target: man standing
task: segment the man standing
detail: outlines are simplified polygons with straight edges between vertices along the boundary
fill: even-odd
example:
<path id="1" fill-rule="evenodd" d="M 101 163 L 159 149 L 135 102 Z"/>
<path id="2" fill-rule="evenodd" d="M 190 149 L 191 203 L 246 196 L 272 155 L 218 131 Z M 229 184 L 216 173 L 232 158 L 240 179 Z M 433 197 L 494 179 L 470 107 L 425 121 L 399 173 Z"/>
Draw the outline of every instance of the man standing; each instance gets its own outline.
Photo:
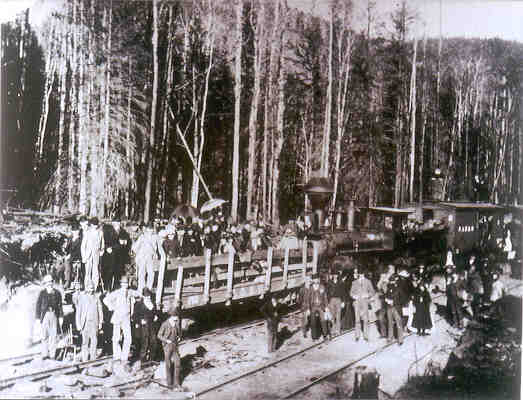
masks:
<path id="1" fill-rule="evenodd" d="M 340 279 L 337 273 L 333 275 L 333 279 L 330 283 L 329 294 L 330 299 L 329 302 L 329 308 L 332 314 L 333 320 L 333 330 L 335 335 L 341 334 L 341 322 L 342 310 L 345 306 L 345 300 L 347 295 L 346 290 L 345 283 Z"/>
<path id="2" fill-rule="evenodd" d="M 402 307 L 401 290 L 399 286 L 398 278 L 395 274 L 389 278 L 389 282 L 386 287 L 385 296 L 385 304 L 388 323 L 388 341 L 389 343 L 393 341 L 394 333 L 394 323 L 396 326 L 399 345 L 403 345 L 403 337 L 404 335 L 402 319 L 400 312 L 402 311 Z"/>
<path id="3" fill-rule="evenodd" d="M 358 341 L 361 335 L 362 330 L 361 325 L 363 322 L 363 338 L 368 341 L 369 306 L 369 300 L 376 294 L 370 280 L 366 278 L 364 274 L 359 272 L 357 268 L 355 271 L 355 279 L 352 285 L 350 295 L 354 300 L 355 322 L 356 323 L 355 338 Z"/>
<path id="4" fill-rule="evenodd" d="M 104 252 L 101 258 L 101 272 L 104 290 L 109 291 L 113 290 L 113 287 L 116 283 L 116 264 L 118 248 L 118 236 L 112 224 L 107 223 L 102 226 L 104 245 Z"/>
<path id="5" fill-rule="evenodd" d="M 81 332 L 82 336 L 82 361 L 94 360 L 97 356 L 98 332 L 102 327 L 103 315 L 102 305 L 98 294 L 94 293 L 94 285 L 90 282 L 86 289 L 85 293 L 81 293 L 75 298 L 76 312 L 76 322 L 77 330 Z"/>
<path id="6" fill-rule="evenodd" d="M 391 278 L 395 273 L 395 266 L 391 264 L 387 266 L 387 271 L 381 274 L 377 286 L 378 295 L 381 302 L 382 307 L 376 312 L 379 333 L 381 337 L 385 337 L 387 334 L 387 305 L 384 303 L 386 295 L 389 282 Z"/>
<path id="7" fill-rule="evenodd" d="M 111 322 L 113 326 L 112 347 L 113 345 L 113 361 L 119 361 L 127 367 L 132 339 L 131 332 L 131 310 L 132 302 L 138 295 L 134 290 L 130 290 L 128 286 L 128 278 L 125 276 L 120 279 L 120 288 L 110 293 L 105 297 L 104 302 L 110 311 L 113 311 Z M 120 346 L 120 339 L 123 334 L 123 342 Z"/>
<path id="8" fill-rule="evenodd" d="M 459 296 L 459 291 L 458 274 L 454 271 L 448 279 L 446 290 L 447 298 L 447 306 L 448 314 L 450 317 L 450 322 L 452 326 L 457 326 L 460 330 L 463 326 L 462 319 L 463 317 L 462 302 Z"/>
<path id="9" fill-rule="evenodd" d="M 57 342 L 58 324 L 62 327 L 63 319 L 62 297 L 59 291 L 53 288 L 53 281 L 51 275 L 46 275 L 43 280 L 43 282 L 45 289 L 41 291 L 37 300 L 36 309 L 36 315 L 41 324 L 43 336 L 42 341 L 42 350 L 41 355 L 43 359 L 48 358 L 55 359 Z"/>
<path id="10" fill-rule="evenodd" d="M 326 316 L 329 312 L 328 303 L 328 299 L 326 291 L 324 286 L 320 284 L 320 280 L 318 276 L 313 276 L 313 285 L 311 293 L 310 308 L 311 328 L 313 340 L 317 339 L 314 334 L 314 327 L 316 324 L 318 318 L 320 324 L 324 339 L 326 339 L 329 337 Z"/>
<path id="11" fill-rule="evenodd" d="M 267 341 L 267 353 L 272 353 L 277 349 L 278 335 L 278 324 L 281 317 L 281 313 L 279 304 L 277 299 L 269 292 L 267 301 L 263 304 L 260 310 L 266 319 Z"/>
<path id="12" fill-rule="evenodd" d="M 178 345 L 181 339 L 181 330 L 179 322 L 179 316 L 177 310 L 174 309 L 169 312 L 170 316 L 167 320 L 162 323 L 157 336 L 162 343 L 164 351 L 167 385 L 171 388 L 180 388 L 180 373 L 181 361 L 178 349 Z"/>
<path id="13" fill-rule="evenodd" d="M 311 290 L 312 292 L 311 285 L 311 280 L 309 276 L 304 277 L 304 284 L 299 293 L 299 299 L 301 308 L 302 316 L 302 329 L 303 337 L 307 339 L 307 332 L 309 324 L 310 316 L 310 310 Z"/>
<path id="14" fill-rule="evenodd" d="M 135 347 L 140 350 L 139 355 L 139 359 L 137 369 L 139 369 L 144 362 L 152 358 L 155 341 L 155 337 L 153 334 L 153 322 L 157 319 L 156 312 L 156 308 L 152 300 L 153 293 L 148 288 L 144 288 L 142 293 L 144 293 L 142 299 L 137 301 L 134 306 L 133 317 L 133 321 L 135 325 L 138 340 L 140 345 Z"/>
<path id="15" fill-rule="evenodd" d="M 153 289 L 154 279 L 154 265 L 159 261 L 160 257 L 164 257 L 164 251 L 158 237 L 154 231 L 153 225 L 150 223 L 145 226 L 142 234 L 133 245 L 132 249 L 135 255 L 138 278 L 138 292 L 142 292 L 143 288 L 147 287 L 151 290 Z"/>
<path id="16" fill-rule="evenodd" d="M 104 243 L 103 234 L 98 225 L 98 218 L 94 217 L 89 221 L 89 225 L 84 233 L 81 246 L 81 251 L 82 261 L 85 265 L 85 278 L 84 287 L 87 287 L 90 281 L 96 289 L 99 284 L 99 276 L 100 278 L 99 267 L 100 257 L 103 255 L 105 246 Z"/>

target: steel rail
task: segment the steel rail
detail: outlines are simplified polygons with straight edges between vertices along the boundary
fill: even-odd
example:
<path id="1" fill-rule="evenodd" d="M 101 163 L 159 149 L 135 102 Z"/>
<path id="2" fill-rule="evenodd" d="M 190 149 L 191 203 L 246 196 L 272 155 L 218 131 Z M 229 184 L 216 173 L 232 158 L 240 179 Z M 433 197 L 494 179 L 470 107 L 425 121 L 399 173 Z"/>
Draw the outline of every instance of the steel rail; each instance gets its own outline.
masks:
<path id="1" fill-rule="evenodd" d="M 356 328 L 352 328 L 339 335 L 334 336 L 330 341 L 320 341 L 297 351 L 286 355 L 278 359 L 254 368 L 216 384 L 202 390 L 198 392 L 196 392 L 196 396 L 200 396 L 207 393 L 220 388 L 231 383 L 258 372 L 269 368 L 275 365 L 304 353 L 310 350 L 329 343 L 347 335 L 354 332 Z M 374 321 L 369 321 L 369 324 L 376 324 L 377 320 L 372 320 Z M 434 298 L 439 298 L 445 296 L 441 294 Z M 389 343 L 386 345 L 390 345 L 394 343 Z"/>
<path id="2" fill-rule="evenodd" d="M 375 350 L 370 352 L 355 360 L 353 360 L 344 365 L 324 374 L 318 378 L 286 395 L 283 399 L 288 399 L 292 398 L 301 393 L 307 390 L 313 386 L 325 380 L 358 363 L 363 360 L 372 356 L 392 345 L 396 343 L 396 339 L 394 342 L 388 343 L 380 347 Z M 510 289 L 507 289 L 507 293 L 519 287 L 523 286 L 523 283 L 512 286 Z M 415 332 L 408 332 L 404 337 L 404 339 L 411 336 L 415 334 Z M 415 361 L 415 363 L 434 351 L 434 348 L 432 350 L 420 358 Z M 434 323 L 434 325 L 444 319 L 444 317 L 439 317 Z M 439 295 L 435 299 L 440 297 L 443 295 Z M 409 369 L 410 372 L 410 366 Z"/>
<path id="3" fill-rule="evenodd" d="M 0 379 L 0 390 L 10 384 L 16 381 L 28 379 L 32 380 L 49 375 L 54 375 L 79 370 L 88 366 L 107 363 L 112 361 L 112 355 L 109 355 L 92 360 L 65 365 L 26 374 L 18 375 L 6 378 Z M 180 345 L 196 342 L 214 336 L 228 332 L 242 329 L 246 329 L 263 324 L 265 320 L 257 319 L 257 320 L 239 324 L 228 327 L 219 328 L 194 338 L 184 340 L 180 341 Z M 40 354 L 41 353 L 32 353 L 24 355 L 1 359 L 0 363 L 5 362 L 29 359 Z M 285 316 L 284 318 L 292 316 L 300 312 L 298 311 L 293 311 Z"/>

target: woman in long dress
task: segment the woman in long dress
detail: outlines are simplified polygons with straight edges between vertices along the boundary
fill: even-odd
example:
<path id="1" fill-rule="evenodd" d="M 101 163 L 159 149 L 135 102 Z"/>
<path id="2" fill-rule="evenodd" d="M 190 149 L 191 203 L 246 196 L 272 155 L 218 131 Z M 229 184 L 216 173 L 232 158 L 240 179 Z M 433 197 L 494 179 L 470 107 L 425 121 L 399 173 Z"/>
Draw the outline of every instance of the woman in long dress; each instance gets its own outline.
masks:
<path id="1" fill-rule="evenodd" d="M 413 319 L 413 327 L 417 329 L 418 335 L 423 336 L 428 334 L 426 331 L 430 330 L 433 326 L 430 312 L 430 308 L 431 298 L 428 285 L 427 283 L 421 283 L 413 297 L 413 300 L 415 308 L 415 313 Z"/>

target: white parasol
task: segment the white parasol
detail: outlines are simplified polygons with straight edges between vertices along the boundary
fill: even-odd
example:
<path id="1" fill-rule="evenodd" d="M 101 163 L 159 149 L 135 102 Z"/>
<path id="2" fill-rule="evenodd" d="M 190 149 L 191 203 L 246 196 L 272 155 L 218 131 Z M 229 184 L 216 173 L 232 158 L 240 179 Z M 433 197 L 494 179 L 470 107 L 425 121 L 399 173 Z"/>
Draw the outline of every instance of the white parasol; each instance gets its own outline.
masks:
<path id="1" fill-rule="evenodd" d="M 214 209 L 221 206 L 227 202 L 226 200 L 217 198 L 214 198 L 207 201 L 202 205 L 200 209 L 200 213 L 202 213 L 213 210 Z"/>

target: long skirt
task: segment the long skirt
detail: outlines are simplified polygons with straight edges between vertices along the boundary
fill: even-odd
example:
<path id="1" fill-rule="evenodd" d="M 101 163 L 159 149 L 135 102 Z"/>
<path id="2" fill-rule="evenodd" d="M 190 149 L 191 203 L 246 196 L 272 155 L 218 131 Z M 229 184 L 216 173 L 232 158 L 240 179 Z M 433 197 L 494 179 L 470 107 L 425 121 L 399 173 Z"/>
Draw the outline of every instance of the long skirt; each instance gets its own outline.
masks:
<path id="1" fill-rule="evenodd" d="M 426 302 L 416 304 L 416 307 L 412 325 L 415 328 L 419 330 L 427 330 L 432 328 L 432 323 L 430 311 L 430 303 Z"/>

